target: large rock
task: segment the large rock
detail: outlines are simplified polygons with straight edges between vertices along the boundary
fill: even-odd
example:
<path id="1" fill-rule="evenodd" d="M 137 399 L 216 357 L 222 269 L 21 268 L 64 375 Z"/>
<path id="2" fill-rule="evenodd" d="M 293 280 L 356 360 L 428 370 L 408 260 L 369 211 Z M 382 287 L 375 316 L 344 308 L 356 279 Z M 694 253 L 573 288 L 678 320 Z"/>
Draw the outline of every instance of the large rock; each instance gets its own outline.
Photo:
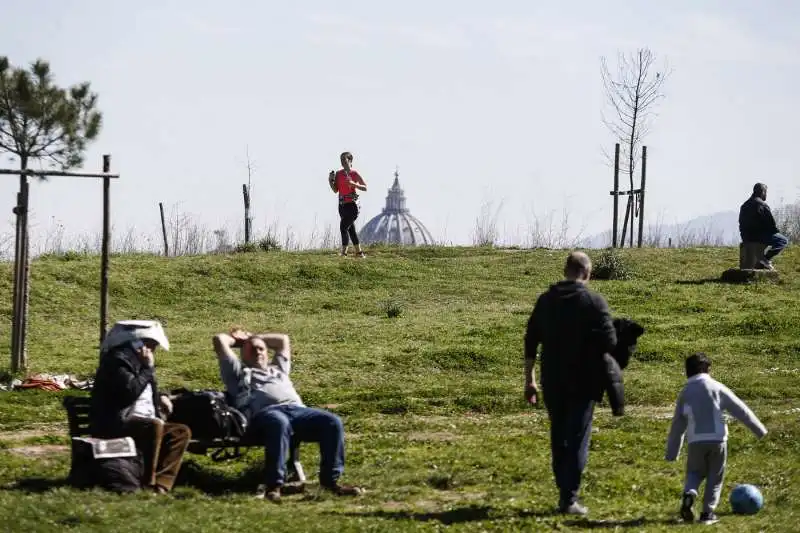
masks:
<path id="1" fill-rule="evenodd" d="M 730 268 L 722 273 L 720 280 L 729 283 L 748 283 L 758 281 L 777 281 L 779 278 L 778 272 L 774 270 L 752 269 Z"/>
<path id="2" fill-rule="evenodd" d="M 753 269 L 757 266 L 759 262 L 765 259 L 764 255 L 767 245 L 759 242 L 742 242 L 739 246 L 740 251 L 739 258 L 739 268 L 749 270 Z"/>

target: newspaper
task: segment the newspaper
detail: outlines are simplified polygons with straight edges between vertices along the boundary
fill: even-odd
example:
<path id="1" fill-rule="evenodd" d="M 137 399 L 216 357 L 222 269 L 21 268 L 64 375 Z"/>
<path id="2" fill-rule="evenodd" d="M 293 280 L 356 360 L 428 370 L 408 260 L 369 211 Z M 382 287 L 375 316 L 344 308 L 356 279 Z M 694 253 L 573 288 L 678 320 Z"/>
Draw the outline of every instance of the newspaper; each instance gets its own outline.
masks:
<path id="1" fill-rule="evenodd" d="M 77 441 L 86 443 L 92 447 L 92 451 L 94 459 L 99 459 L 123 457 L 132 457 L 136 456 L 136 447 L 132 437 L 127 437 L 111 439 L 103 439 L 88 437 L 73 437 L 72 441 Z"/>

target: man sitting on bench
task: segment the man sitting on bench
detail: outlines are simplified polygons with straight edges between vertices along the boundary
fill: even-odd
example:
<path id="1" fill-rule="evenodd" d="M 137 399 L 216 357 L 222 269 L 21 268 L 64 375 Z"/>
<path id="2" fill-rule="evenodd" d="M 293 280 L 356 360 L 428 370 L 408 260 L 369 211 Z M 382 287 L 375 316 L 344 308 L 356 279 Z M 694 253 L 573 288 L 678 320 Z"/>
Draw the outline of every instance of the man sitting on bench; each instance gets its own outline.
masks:
<path id="1" fill-rule="evenodd" d="M 172 488 L 181 465 L 183 457 L 191 437 L 190 429 L 182 424 L 164 422 L 160 415 L 169 415 L 172 406 L 168 397 L 159 394 L 155 377 L 154 354 L 158 346 L 169 350 L 169 342 L 160 323 L 156 321 L 140 320 L 118 321 L 107 334 L 102 344 L 99 364 L 91 394 L 90 421 L 90 432 L 93 437 L 104 438 L 132 437 L 143 459 L 144 467 L 142 484 L 158 493 L 166 493 Z"/>
<path id="2" fill-rule="evenodd" d="M 764 258 L 757 263 L 756 268 L 773 270 L 771 259 L 780 253 L 788 243 L 788 239 L 778 231 L 772 212 L 766 202 L 767 194 L 767 186 L 762 183 L 756 183 L 753 188 L 753 192 L 750 198 L 741 205 L 739 217 L 739 225 L 740 235 L 743 243 L 753 242 L 763 244 L 765 249 L 769 245 L 769 250 L 764 254 Z"/>
<path id="3" fill-rule="evenodd" d="M 234 330 L 230 334 L 220 333 L 213 338 L 214 349 L 218 357 L 222 381 L 235 406 L 249 417 L 251 430 L 262 437 L 265 445 L 266 479 L 265 499 L 279 503 L 286 474 L 286 463 L 292 439 L 303 442 L 319 442 L 321 456 L 319 477 L 321 486 L 337 495 L 360 495 L 363 491 L 359 487 L 340 485 L 338 480 L 344 469 L 344 429 L 341 419 L 330 412 L 305 406 L 289 378 L 291 367 L 291 349 L 288 335 L 272 333 L 254 335 L 241 330 Z M 241 347 L 241 362 L 232 349 L 236 347 Z M 268 349 L 275 352 L 270 362 Z"/>

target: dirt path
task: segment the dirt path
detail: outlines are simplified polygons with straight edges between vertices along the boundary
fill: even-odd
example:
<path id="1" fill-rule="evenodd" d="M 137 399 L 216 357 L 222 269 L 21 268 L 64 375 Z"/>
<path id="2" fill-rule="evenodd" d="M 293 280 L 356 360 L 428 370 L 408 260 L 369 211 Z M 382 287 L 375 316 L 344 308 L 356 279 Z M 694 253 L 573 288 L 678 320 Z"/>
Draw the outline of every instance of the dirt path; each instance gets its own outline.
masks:
<path id="1" fill-rule="evenodd" d="M 52 435 L 67 435 L 67 429 L 66 424 L 58 424 L 49 423 L 45 424 L 31 424 L 28 428 L 9 431 L 0 431 L 0 441 L 18 441 L 30 438 Z"/>
<path id="2" fill-rule="evenodd" d="M 64 445 L 34 445 L 32 446 L 26 446 L 10 448 L 7 451 L 11 453 L 30 458 L 40 458 L 52 456 L 54 455 L 65 454 L 69 452 L 69 447 Z"/>

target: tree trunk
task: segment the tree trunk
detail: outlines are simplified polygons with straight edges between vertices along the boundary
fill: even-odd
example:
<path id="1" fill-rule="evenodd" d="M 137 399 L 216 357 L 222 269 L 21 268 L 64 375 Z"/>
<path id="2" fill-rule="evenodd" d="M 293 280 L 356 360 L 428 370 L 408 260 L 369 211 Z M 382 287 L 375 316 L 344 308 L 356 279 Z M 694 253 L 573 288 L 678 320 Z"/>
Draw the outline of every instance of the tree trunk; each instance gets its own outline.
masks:
<path id="1" fill-rule="evenodd" d="M 631 201 L 632 195 L 629 195 L 627 200 L 626 207 L 622 229 L 622 233 L 620 243 L 620 248 L 624 248 L 627 233 L 629 217 L 632 211 L 632 203 Z"/>

